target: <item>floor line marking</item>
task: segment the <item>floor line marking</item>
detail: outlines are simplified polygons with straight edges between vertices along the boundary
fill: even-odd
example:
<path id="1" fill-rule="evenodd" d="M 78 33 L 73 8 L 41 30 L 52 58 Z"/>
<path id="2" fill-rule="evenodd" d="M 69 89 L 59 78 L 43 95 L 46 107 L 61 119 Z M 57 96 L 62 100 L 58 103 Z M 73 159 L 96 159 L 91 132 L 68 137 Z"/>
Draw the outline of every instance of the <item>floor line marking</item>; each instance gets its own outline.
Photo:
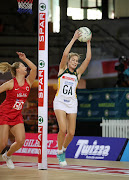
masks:
<path id="1" fill-rule="evenodd" d="M 125 168 L 108 167 L 95 166 L 91 166 L 77 165 L 69 165 L 65 167 L 63 167 L 63 168 L 58 165 L 60 164 L 48 164 L 48 169 L 59 170 L 70 171 L 83 172 L 87 172 L 91 174 L 99 174 L 104 175 L 102 174 L 108 175 L 121 176 L 119 175 L 124 176 L 129 176 L 129 169 Z M 14 165 L 17 167 L 29 167 L 38 168 L 38 163 L 28 162 L 14 162 Z M 0 166 L 6 167 L 6 163 L 4 162 L 0 162 Z"/>

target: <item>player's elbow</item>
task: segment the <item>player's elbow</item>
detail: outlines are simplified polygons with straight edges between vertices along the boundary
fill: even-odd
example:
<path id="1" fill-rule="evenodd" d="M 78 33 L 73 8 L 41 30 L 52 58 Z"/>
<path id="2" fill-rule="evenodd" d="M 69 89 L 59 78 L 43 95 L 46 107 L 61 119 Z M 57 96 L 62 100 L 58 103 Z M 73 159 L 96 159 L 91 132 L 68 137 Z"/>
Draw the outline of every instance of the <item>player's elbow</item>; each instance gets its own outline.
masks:
<path id="1" fill-rule="evenodd" d="M 33 74 L 37 75 L 37 67 L 36 66 L 32 68 L 31 71 L 32 73 L 33 71 Z"/>

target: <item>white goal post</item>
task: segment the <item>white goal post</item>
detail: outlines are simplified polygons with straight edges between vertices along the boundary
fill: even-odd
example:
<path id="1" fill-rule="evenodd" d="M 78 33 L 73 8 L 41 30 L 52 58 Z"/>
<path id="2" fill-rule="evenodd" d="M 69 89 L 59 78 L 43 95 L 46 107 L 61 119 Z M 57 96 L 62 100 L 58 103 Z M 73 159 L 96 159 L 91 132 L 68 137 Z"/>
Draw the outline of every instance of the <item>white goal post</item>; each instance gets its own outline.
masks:
<path id="1" fill-rule="evenodd" d="M 39 0 L 38 3 L 38 78 L 39 82 L 38 89 L 38 147 L 39 151 L 38 158 L 38 169 L 47 169 L 47 136 L 48 132 L 47 128 L 48 124 L 48 0 Z"/>

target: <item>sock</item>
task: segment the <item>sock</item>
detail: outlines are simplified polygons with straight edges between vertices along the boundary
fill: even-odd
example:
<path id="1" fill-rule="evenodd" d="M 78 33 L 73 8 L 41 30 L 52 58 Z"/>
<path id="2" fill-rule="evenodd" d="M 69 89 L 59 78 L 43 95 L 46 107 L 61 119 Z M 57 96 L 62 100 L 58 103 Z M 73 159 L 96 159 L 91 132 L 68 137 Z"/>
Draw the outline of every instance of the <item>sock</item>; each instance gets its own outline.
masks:
<path id="1" fill-rule="evenodd" d="M 7 156 L 7 152 L 6 150 L 5 155 L 7 158 L 10 158 L 10 156 Z"/>
<path id="2" fill-rule="evenodd" d="M 4 153 L 7 158 L 7 151 L 4 152 L 6 153 Z"/>
<path id="3" fill-rule="evenodd" d="M 62 154 L 63 153 L 63 149 L 61 150 L 58 149 L 57 152 L 58 154 Z"/>
<path id="4" fill-rule="evenodd" d="M 67 148 L 64 148 L 64 145 L 62 148 L 64 152 L 65 152 Z"/>

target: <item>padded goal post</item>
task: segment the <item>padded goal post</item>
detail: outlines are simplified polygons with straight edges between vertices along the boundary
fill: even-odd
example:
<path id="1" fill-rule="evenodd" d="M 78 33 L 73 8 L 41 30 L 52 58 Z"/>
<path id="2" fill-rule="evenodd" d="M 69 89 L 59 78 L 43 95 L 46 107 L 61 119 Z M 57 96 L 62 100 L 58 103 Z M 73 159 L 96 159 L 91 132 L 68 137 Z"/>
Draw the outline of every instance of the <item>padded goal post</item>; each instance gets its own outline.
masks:
<path id="1" fill-rule="evenodd" d="M 38 159 L 38 169 L 47 169 L 47 136 L 48 132 L 47 128 L 48 124 L 48 0 L 39 0 L 38 3 L 38 78 L 39 82 L 38 93 L 38 146 L 39 150 Z"/>

